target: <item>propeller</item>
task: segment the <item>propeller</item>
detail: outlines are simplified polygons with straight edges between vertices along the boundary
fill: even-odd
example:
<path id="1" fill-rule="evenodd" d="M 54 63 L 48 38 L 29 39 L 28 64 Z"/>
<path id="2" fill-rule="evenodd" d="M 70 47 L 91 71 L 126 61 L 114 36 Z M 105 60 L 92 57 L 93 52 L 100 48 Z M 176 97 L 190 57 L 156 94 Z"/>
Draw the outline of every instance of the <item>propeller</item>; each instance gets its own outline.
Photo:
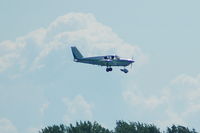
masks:
<path id="1" fill-rule="evenodd" d="M 132 61 L 130 68 L 131 67 L 132 70 L 132 65 L 133 63 Z M 133 55 L 131 59 L 133 60 Z"/>

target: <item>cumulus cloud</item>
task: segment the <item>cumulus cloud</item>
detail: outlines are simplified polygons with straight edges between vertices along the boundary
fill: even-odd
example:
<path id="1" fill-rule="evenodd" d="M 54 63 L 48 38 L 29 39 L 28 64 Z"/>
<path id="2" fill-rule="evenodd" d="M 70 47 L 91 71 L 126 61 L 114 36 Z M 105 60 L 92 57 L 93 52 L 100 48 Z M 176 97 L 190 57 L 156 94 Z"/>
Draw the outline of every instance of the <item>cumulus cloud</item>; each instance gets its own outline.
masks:
<path id="1" fill-rule="evenodd" d="M 0 133 L 18 133 L 18 132 L 16 128 L 10 120 L 3 118 L 1 118 L 0 121 Z"/>
<path id="2" fill-rule="evenodd" d="M 174 86 L 171 91 L 172 91 L 177 94 L 174 98 L 178 99 L 181 103 L 185 105 L 182 109 L 183 109 L 182 115 L 186 117 L 189 116 L 194 113 L 200 113 L 200 75 L 198 75 L 195 77 L 189 75 L 183 74 L 179 76 L 172 81 L 173 86 Z"/>
<path id="3" fill-rule="evenodd" d="M 47 103 L 45 103 L 41 105 L 40 109 L 40 113 L 43 115 L 45 111 L 46 111 L 49 106 L 49 102 Z"/>
<path id="4" fill-rule="evenodd" d="M 174 124 L 176 125 L 176 124 L 180 125 L 184 125 L 187 126 L 187 124 L 184 119 L 183 119 L 179 113 L 172 111 L 167 109 L 167 110 L 164 111 L 163 114 L 166 115 L 167 118 L 163 119 L 165 120 L 155 120 L 155 123 L 164 130 L 165 130 L 167 126 L 170 126 Z"/>
<path id="5" fill-rule="evenodd" d="M 159 125 L 163 127 L 169 126 L 171 124 L 179 124 L 188 126 L 189 124 L 193 123 L 193 125 L 195 125 L 194 121 L 198 116 L 200 112 L 200 77 L 199 75 L 195 76 L 185 75 L 187 74 L 181 74 L 172 80 L 167 87 L 163 88 L 159 92 L 150 94 L 146 94 L 143 89 L 139 89 L 136 87 L 130 87 L 123 91 L 122 95 L 125 102 L 129 105 L 143 110 L 144 108 L 152 112 L 156 110 L 157 111 L 164 114 L 162 118 L 158 118 L 155 122 Z M 200 121 L 197 121 L 197 124 L 200 124 Z"/>
<path id="6" fill-rule="evenodd" d="M 14 66 L 20 70 L 33 70 L 41 68 L 45 66 L 44 60 L 48 55 L 57 50 L 61 52 L 66 52 L 66 48 L 72 45 L 76 45 L 77 46 L 85 52 L 86 50 L 85 55 L 89 55 L 110 54 L 110 53 L 117 54 L 124 56 L 132 57 L 133 55 L 137 59 L 138 63 L 142 63 L 146 61 L 146 56 L 142 53 L 140 48 L 135 45 L 128 44 L 115 33 L 111 30 L 113 29 L 97 21 L 93 14 L 87 13 L 70 13 L 63 16 L 60 16 L 46 27 L 40 28 L 33 31 L 21 37 L 19 37 L 14 41 L 7 40 L 0 43 L 0 72 L 4 71 Z"/>
<path id="7" fill-rule="evenodd" d="M 70 123 L 75 121 L 72 120 L 92 120 L 93 116 L 92 109 L 93 105 L 91 103 L 87 102 L 83 96 L 79 95 L 78 95 L 72 99 L 70 99 L 66 97 L 65 96 L 62 100 L 64 103 L 66 107 L 66 111 L 67 110 L 65 114 L 63 119 L 64 119 L 65 122 Z"/>
<path id="8" fill-rule="evenodd" d="M 125 90 L 122 94 L 123 98 L 125 101 L 126 102 L 132 106 L 139 106 L 143 105 L 144 107 L 152 110 L 159 106 L 159 105 L 164 103 L 166 100 L 166 96 L 146 96 L 141 92 L 134 88 L 129 88 Z"/>
<path id="9" fill-rule="evenodd" d="M 200 74 L 195 77 L 190 76 L 185 74 L 182 74 L 180 75 L 171 82 L 172 84 L 176 84 L 189 85 L 196 86 L 200 86 Z"/>
<path id="10" fill-rule="evenodd" d="M 38 133 L 39 132 L 41 128 L 28 128 L 26 132 L 29 133 Z"/>

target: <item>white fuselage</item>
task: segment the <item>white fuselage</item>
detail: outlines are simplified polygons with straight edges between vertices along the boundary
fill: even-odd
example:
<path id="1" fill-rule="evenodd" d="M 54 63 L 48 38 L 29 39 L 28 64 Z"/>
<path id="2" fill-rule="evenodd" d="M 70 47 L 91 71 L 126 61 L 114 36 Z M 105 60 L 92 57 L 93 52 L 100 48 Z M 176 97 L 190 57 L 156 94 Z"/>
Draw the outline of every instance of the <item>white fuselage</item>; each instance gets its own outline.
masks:
<path id="1" fill-rule="evenodd" d="M 77 62 L 90 64 L 104 66 L 124 66 L 124 67 L 129 65 L 130 64 L 134 62 L 133 60 L 129 59 L 120 59 L 118 56 L 116 59 L 116 56 L 97 56 L 95 57 L 88 57 L 80 59 L 76 59 L 75 61 Z M 112 57 L 114 58 L 111 58 Z"/>
<path id="2" fill-rule="evenodd" d="M 112 71 L 112 66 L 121 66 L 125 67 L 133 63 L 134 61 L 131 59 L 121 59 L 119 56 L 115 55 L 100 56 L 90 57 L 84 57 L 80 52 L 74 45 L 73 47 L 71 47 L 72 52 L 74 59 L 75 62 L 85 63 L 90 64 L 104 66 L 108 67 L 106 69 L 107 72 Z M 128 70 L 124 68 L 125 69 L 119 69 L 125 73 L 128 73 Z"/>

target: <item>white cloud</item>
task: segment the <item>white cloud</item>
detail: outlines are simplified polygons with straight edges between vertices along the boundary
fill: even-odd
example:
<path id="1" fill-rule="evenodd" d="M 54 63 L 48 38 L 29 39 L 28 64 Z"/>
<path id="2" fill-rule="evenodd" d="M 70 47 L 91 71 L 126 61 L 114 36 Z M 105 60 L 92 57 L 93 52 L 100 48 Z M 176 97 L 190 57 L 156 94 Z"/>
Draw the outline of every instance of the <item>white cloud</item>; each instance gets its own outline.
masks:
<path id="1" fill-rule="evenodd" d="M 166 110 L 166 111 L 162 113 L 165 115 L 166 115 L 167 119 L 161 120 L 155 120 L 155 124 L 159 126 L 162 130 L 165 130 L 167 126 L 169 127 L 173 125 L 174 123 L 174 125 L 178 125 L 187 126 L 187 124 L 180 114 L 179 114 L 175 112 L 170 110 Z"/>
<path id="2" fill-rule="evenodd" d="M 182 113 L 186 115 L 186 114 L 189 115 L 195 112 L 199 112 L 200 113 L 200 79 L 200 75 L 198 75 L 195 77 L 190 76 L 190 75 L 183 74 L 179 76 L 172 81 L 171 90 L 172 93 L 173 91 L 176 95 L 174 99 L 179 100 L 185 105 L 185 106 Z"/>
<path id="3" fill-rule="evenodd" d="M 74 120 L 92 120 L 93 117 L 92 108 L 93 107 L 92 104 L 87 102 L 83 96 L 79 95 L 77 95 L 77 96 L 73 98 L 75 99 L 70 99 L 66 97 L 61 100 L 64 102 L 64 103 L 66 107 L 66 111 L 67 110 L 64 116 L 64 121 L 68 123 L 74 122 Z"/>
<path id="4" fill-rule="evenodd" d="M 167 87 L 162 89 L 159 90 L 161 91 L 154 93 L 153 91 L 152 94 L 146 93 L 146 91 L 140 88 L 140 89 L 136 87 L 130 87 L 123 91 L 122 95 L 125 102 L 129 105 L 135 107 L 139 110 L 144 110 L 145 106 L 145 110 L 152 111 L 152 114 L 155 110 L 152 109 L 156 109 L 157 112 L 163 114 L 161 118 L 160 115 L 155 122 L 162 127 L 171 126 L 169 125 L 175 124 L 186 125 L 184 126 L 192 125 L 196 126 L 200 124 L 200 121 L 195 122 L 198 118 L 200 111 L 200 77 L 198 74 L 196 77 L 184 74 L 181 74 L 171 81 Z"/>
<path id="5" fill-rule="evenodd" d="M 197 77 L 192 77 L 188 75 L 184 74 L 182 74 L 180 75 L 172 81 L 172 84 L 178 84 L 189 85 L 196 86 L 200 86 L 200 75 L 195 76 Z"/>
<path id="6" fill-rule="evenodd" d="M 18 133 L 17 129 L 10 120 L 3 118 L 1 118 L 0 121 L 0 133 Z"/>
<path id="7" fill-rule="evenodd" d="M 132 106 L 141 106 L 141 105 L 146 108 L 153 110 L 154 109 L 160 105 L 166 102 L 166 96 L 162 95 L 164 96 L 146 96 L 139 91 L 135 88 L 129 88 L 125 90 L 122 94 L 123 98 L 125 101 L 126 102 Z"/>
<path id="8" fill-rule="evenodd" d="M 117 34 L 113 32 L 111 28 L 97 21 L 93 14 L 87 13 L 70 13 L 59 17 L 48 26 L 45 28 L 41 28 L 31 32 L 24 36 L 16 38 L 16 40 L 14 41 L 7 40 L 7 41 L 0 42 L 0 51 L 1 55 L 0 62 L 0 72 L 7 70 L 13 66 L 17 66 L 21 70 L 27 69 L 28 70 L 34 70 L 45 66 L 44 60 L 48 55 L 54 51 L 58 50 L 61 52 L 66 52 L 66 48 L 69 48 L 69 46 L 74 45 L 78 46 L 81 50 L 86 52 L 83 54 L 90 55 L 108 54 L 113 53 L 118 54 L 122 56 L 126 56 L 130 57 L 134 56 L 136 59 L 138 64 L 142 63 L 146 61 L 146 56 L 142 53 L 140 48 L 137 46 L 129 44 L 122 40 Z"/>
<path id="9" fill-rule="evenodd" d="M 40 113 L 43 115 L 45 111 L 46 111 L 49 106 L 49 102 L 47 103 L 42 104 L 42 106 L 40 108 Z"/>
<path id="10" fill-rule="evenodd" d="M 37 133 L 41 130 L 38 128 L 28 128 L 26 132 L 29 133 Z"/>

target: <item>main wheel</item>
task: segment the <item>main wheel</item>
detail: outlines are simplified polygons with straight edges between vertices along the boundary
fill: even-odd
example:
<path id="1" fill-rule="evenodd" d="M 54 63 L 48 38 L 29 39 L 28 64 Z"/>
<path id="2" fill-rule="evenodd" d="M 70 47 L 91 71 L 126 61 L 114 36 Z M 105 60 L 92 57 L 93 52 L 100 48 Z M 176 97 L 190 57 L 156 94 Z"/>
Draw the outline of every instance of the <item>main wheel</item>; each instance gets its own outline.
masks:
<path id="1" fill-rule="evenodd" d="M 112 71 L 112 68 L 109 68 L 109 71 Z"/>
<path id="2" fill-rule="evenodd" d="M 106 68 L 106 72 L 109 72 L 111 70 L 108 68 Z"/>

